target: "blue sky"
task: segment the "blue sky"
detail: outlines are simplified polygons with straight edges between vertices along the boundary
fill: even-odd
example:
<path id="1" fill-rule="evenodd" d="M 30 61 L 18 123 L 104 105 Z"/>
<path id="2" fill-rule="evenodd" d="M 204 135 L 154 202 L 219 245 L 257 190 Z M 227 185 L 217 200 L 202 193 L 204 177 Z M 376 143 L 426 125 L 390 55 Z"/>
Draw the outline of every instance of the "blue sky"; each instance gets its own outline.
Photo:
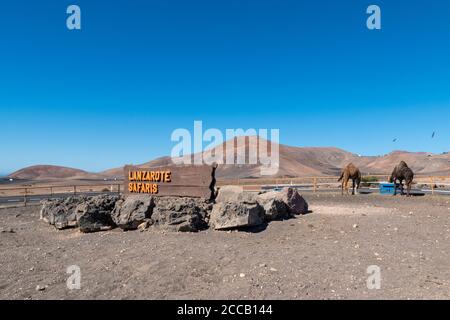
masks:
<path id="1" fill-rule="evenodd" d="M 175 128 L 192 129 L 194 120 L 202 120 L 205 128 L 279 128 L 281 143 L 299 146 L 334 146 L 365 155 L 383 154 L 395 150 L 441 152 L 450 150 L 450 2 L 442 0 L 351 1 L 247 0 L 192 0 L 106 1 L 91 0 L 25 1 L 2 1 L 0 15 L 0 174 L 35 164 L 55 164 L 96 171 L 131 163 L 141 163 L 169 153 L 174 144 L 169 138 Z M 66 27 L 66 7 L 77 3 L 82 9 L 82 31 L 69 31 Z M 382 12 L 382 31 L 371 31 L 366 28 L 366 8 L 371 4 L 380 5 Z"/>

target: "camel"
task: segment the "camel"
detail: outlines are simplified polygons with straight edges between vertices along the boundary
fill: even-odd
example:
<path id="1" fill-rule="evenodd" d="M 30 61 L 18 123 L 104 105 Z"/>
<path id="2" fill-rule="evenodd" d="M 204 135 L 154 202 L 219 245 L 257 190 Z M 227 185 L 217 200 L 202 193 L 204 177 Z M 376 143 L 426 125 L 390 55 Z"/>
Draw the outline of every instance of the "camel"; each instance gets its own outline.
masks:
<path id="1" fill-rule="evenodd" d="M 410 169 L 404 161 L 401 161 L 394 169 L 389 179 L 389 182 L 395 184 L 394 193 L 395 196 L 397 193 L 397 186 L 398 188 L 397 179 L 399 182 L 401 193 L 401 195 L 404 195 L 403 179 L 404 180 L 407 187 L 407 194 L 408 198 L 410 196 L 411 186 L 413 181 L 414 175 L 413 171 Z"/>
<path id="2" fill-rule="evenodd" d="M 361 174 L 358 168 L 352 163 L 350 163 L 344 168 L 338 181 L 342 181 L 341 188 L 341 193 L 343 196 L 345 187 L 347 194 L 349 193 L 348 190 L 348 183 L 349 179 L 352 179 L 352 195 L 355 195 L 355 189 L 357 195 L 358 191 L 358 190 L 360 186 L 361 178 Z"/>

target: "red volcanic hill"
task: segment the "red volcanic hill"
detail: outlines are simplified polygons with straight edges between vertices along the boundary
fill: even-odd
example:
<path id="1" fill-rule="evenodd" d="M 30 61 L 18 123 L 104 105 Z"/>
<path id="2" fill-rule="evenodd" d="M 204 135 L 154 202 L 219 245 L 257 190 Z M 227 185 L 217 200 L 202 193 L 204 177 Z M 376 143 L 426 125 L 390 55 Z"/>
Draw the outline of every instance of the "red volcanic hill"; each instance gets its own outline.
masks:
<path id="1" fill-rule="evenodd" d="M 280 164 L 278 174 L 274 177 L 299 177 L 312 176 L 339 175 L 342 168 L 351 161 L 359 167 L 364 174 L 389 174 L 398 163 L 403 160 L 411 167 L 416 174 L 421 174 L 446 175 L 450 174 L 450 154 L 436 154 L 417 152 L 395 151 L 389 154 L 382 156 L 360 156 L 335 147 L 296 147 L 279 144 Z M 259 165 L 222 165 L 218 168 L 216 176 L 223 179 L 232 178 L 257 178 L 261 177 Z M 148 162 L 141 165 L 143 167 L 164 166 L 172 163 L 170 157 L 163 157 Z M 120 177 L 123 175 L 123 168 L 116 168 L 102 172 L 105 176 Z M 245 143 L 245 147 L 248 152 L 249 147 L 254 147 L 258 148 L 261 140 L 254 140 L 246 139 Z M 225 153 L 224 143 L 216 148 L 222 147 Z M 234 149 L 236 152 L 237 148 L 235 143 Z"/>
<path id="2" fill-rule="evenodd" d="M 279 144 L 280 164 L 278 174 L 270 177 L 294 177 L 338 175 L 343 167 L 351 161 L 358 166 L 364 174 L 389 174 L 395 166 L 402 160 L 406 162 L 416 174 L 445 175 L 450 175 L 450 154 L 436 154 L 417 152 L 395 151 L 383 156 L 360 156 L 338 148 L 330 147 L 295 147 Z M 97 173 L 91 173 L 77 169 L 54 166 L 33 166 L 17 171 L 9 176 L 13 178 L 38 180 L 53 179 L 90 179 L 123 178 L 123 167 L 116 168 Z M 216 176 L 221 179 L 234 178 L 261 178 L 260 165 L 222 165 L 218 168 Z M 171 157 L 161 157 L 138 166 L 147 167 L 161 166 L 172 164 Z M 247 151 L 250 147 L 258 148 L 261 140 L 247 138 L 244 147 Z M 223 148 L 223 144 L 214 148 Z M 234 150 L 238 150 L 235 144 Z"/>
<path id="3" fill-rule="evenodd" d="M 32 166 L 21 169 L 7 176 L 14 179 L 33 180 L 65 179 L 97 179 L 102 178 L 102 175 L 88 172 L 82 170 L 71 168 L 59 166 L 47 165 L 35 165 L 37 166 Z"/>
<path id="4" fill-rule="evenodd" d="M 355 163 L 360 165 L 364 172 L 390 172 L 395 164 L 398 164 L 401 160 L 405 161 L 412 170 L 417 174 L 444 175 L 450 175 L 450 153 L 440 154 L 436 154 L 420 152 L 395 151 L 386 155 L 377 157 L 362 157 L 359 161 L 355 161 Z"/>

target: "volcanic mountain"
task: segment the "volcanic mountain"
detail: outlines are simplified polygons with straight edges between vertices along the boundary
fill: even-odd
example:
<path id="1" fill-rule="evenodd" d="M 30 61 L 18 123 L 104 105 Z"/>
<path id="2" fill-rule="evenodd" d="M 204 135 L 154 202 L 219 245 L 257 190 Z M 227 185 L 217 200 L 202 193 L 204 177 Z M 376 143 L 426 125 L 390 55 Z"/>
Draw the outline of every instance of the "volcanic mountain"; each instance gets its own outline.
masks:
<path id="1" fill-rule="evenodd" d="M 72 179 L 76 180 L 91 179 L 99 179 L 104 177 L 100 174 L 97 174 L 73 168 L 59 166 L 49 165 L 36 165 L 21 169 L 7 176 L 10 178 L 24 180 L 40 180 L 63 179 Z"/>
<path id="2" fill-rule="evenodd" d="M 294 177 L 338 175 L 343 167 L 351 161 L 358 166 L 364 174 L 389 174 L 395 165 L 404 160 L 416 174 L 445 175 L 450 175 L 450 154 L 435 154 L 420 152 L 395 151 L 384 156 L 360 156 L 335 147 L 295 147 L 279 144 L 280 164 L 278 174 L 270 177 Z M 10 175 L 11 178 L 39 180 L 48 179 L 110 179 L 123 177 L 123 167 L 111 169 L 98 173 L 91 173 L 77 169 L 54 166 L 33 166 L 18 171 Z M 216 176 L 221 179 L 244 178 L 261 178 L 260 165 L 219 165 Z M 152 167 L 169 165 L 173 163 L 170 157 L 163 157 L 138 165 L 144 167 Z M 238 148 L 235 144 L 233 149 L 235 153 L 243 148 L 248 152 L 249 148 L 259 148 L 262 140 L 251 139 L 247 137 L 244 144 Z M 223 147 L 225 157 L 225 143 L 217 146 L 212 150 L 218 150 Z"/>
<path id="3" fill-rule="evenodd" d="M 450 154 L 435 154 L 420 152 L 395 151 L 383 156 L 360 156 L 335 147 L 296 147 L 279 144 L 280 165 L 278 173 L 275 177 L 299 177 L 312 176 L 339 175 L 343 167 L 351 161 L 360 168 L 364 174 L 389 174 L 395 166 L 402 160 L 406 161 L 411 168 L 418 174 L 446 175 L 450 174 Z M 219 165 L 216 176 L 223 179 L 242 178 L 261 178 L 260 165 Z M 171 157 L 162 157 L 157 159 L 141 164 L 142 167 L 150 167 L 161 166 L 172 164 Z M 261 140 L 251 139 L 246 138 L 245 143 L 239 148 L 245 148 L 247 154 L 250 147 L 259 148 Z M 116 168 L 102 172 L 102 174 L 111 177 L 123 177 L 123 168 Z M 226 151 L 225 144 L 231 142 L 227 142 L 212 149 L 222 148 L 225 159 Z M 233 149 L 235 153 L 238 148 L 236 142 Z"/>

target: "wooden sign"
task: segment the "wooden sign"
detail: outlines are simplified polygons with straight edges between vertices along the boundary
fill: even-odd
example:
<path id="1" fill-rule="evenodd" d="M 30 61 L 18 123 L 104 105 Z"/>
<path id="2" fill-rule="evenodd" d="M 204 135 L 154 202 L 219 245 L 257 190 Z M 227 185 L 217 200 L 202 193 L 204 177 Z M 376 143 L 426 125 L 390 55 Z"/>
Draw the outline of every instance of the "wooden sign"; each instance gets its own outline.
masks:
<path id="1" fill-rule="evenodd" d="M 201 197 L 213 200 L 215 197 L 215 191 L 214 187 L 216 182 L 215 177 L 215 171 L 218 166 L 198 165 L 170 165 L 172 166 L 149 167 L 124 166 L 125 180 L 125 187 L 124 185 L 125 194 L 145 194 L 159 196 Z"/>

